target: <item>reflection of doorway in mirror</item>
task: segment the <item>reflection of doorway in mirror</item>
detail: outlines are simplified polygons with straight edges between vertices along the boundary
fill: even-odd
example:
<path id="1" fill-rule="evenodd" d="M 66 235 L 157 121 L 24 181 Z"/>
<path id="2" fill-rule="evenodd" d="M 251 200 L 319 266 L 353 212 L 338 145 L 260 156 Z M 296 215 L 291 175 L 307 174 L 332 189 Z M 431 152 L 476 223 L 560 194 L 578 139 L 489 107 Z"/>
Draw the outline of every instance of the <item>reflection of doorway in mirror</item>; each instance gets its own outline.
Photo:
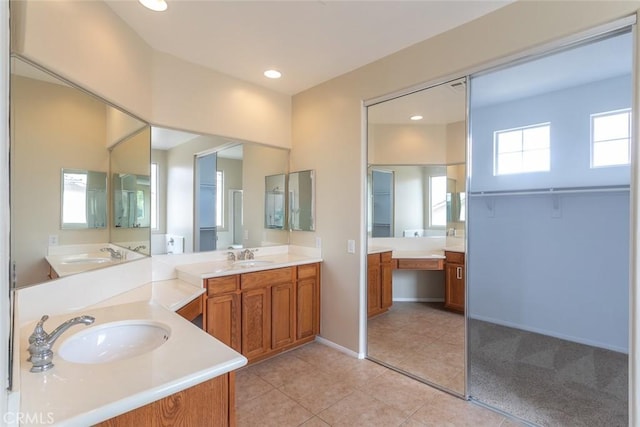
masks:
<path id="1" fill-rule="evenodd" d="M 372 183 L 371 187 L 372 197 L 372 218 L 371 237 L 393 237 L 393 189 L 394 175 L 393 171 L 372 170 Z"/>
<path id="2" fill-rule="evenodd" d="M 216 164 L 218 156 L 214 153 L 203 156 L 197 158 L 196 165 L 196 186 L 195 203 L 197 207 L 195 210 L 196 214 L 195 221 L 195 247 L 196 251 L 211 251 L 217 249 L 217 170 Z"/>

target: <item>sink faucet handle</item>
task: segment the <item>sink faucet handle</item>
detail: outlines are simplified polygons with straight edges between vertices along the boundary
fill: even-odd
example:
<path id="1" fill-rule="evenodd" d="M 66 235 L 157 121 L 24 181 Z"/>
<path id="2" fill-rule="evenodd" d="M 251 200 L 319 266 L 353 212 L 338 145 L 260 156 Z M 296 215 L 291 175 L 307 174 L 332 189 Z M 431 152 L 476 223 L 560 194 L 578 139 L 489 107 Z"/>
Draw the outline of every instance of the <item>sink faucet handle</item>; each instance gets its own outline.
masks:
<path id="1" fill-rule="evenodd" d="M 49 336 L 48 335 L 44 330 L 43 326 L 44 322 L 48 320 L 49 316 L 47 315 L 43 315 L 41 319 L 38 322 L 32 333 L 29 338 L 29 344 L 33 344 L 37 339 L 45 339 Z"/>
<path id="2" fill-rule="evenodd" d="M 236 256 L 233 251 L 229 251 L 228 253 L 227 251 L 227 260 L 231 261 L 235 261 L 236 260 Z"/>

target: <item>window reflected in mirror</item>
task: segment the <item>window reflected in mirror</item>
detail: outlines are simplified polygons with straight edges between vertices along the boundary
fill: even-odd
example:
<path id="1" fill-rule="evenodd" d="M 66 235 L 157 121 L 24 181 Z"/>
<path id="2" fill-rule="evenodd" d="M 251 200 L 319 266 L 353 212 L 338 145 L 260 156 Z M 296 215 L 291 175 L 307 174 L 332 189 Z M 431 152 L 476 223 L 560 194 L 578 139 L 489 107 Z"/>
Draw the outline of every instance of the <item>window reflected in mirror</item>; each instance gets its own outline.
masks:
<path id="1" fill-rule="evenodd" d="M 63 169 L 61 173 L 62 179 L 62 211 L 61 216 L 62 220 L 61 229 L 100 228 L 105 228 L 107 223 L 107 174 L 103 172 L 71 169 Z"/>

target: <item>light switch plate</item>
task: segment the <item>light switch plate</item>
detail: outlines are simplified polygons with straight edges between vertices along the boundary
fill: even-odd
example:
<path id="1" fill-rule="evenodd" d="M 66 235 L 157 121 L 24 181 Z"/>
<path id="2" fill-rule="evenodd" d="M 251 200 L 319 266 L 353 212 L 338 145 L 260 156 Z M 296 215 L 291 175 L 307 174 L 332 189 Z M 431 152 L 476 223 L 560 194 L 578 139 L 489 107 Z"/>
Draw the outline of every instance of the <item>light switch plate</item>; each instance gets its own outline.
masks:
<path id="1" fill-rule="evenodd" d="M 347 243 L 347 252 L 353 254 L 355 253 L 355 240 L 348 240 Z"/>
<path id="2" fill-rule="evenodd" d="M 51 246 L 57 246 L 59 242 L 58 239 L 58 235 L 49 235 L 48 238 L 48 245 Z"/>

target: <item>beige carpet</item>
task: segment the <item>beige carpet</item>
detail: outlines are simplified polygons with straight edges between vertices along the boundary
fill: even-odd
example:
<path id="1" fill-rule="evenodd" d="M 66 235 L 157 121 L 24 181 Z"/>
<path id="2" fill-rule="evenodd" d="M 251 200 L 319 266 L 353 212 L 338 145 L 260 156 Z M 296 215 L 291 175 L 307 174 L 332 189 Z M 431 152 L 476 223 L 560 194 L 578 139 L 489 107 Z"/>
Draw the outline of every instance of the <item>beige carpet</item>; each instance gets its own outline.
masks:
<path id="1" fill-rule="evenodd" d="M 541 426 L 600 427 L 628 426 L 628 355 L 481 321 L 469 319 L 468 323 L 469 333 L 469 394 L 473 399 Z"/>

